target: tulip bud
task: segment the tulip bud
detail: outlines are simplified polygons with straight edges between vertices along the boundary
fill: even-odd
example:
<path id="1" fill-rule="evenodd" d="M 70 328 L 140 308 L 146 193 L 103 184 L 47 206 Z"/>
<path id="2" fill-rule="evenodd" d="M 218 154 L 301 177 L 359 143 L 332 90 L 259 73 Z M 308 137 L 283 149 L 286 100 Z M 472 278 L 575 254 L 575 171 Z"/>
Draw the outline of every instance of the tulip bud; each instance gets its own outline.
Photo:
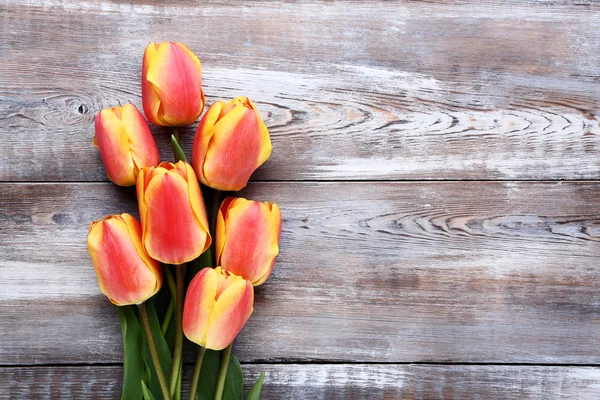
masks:
<path id="1" fill-rule="evenodd" d="M 183 126 L 195 122 L 204 109 L 205 99 L 202 89 L 202 68 L 200 60 L 183 43 L 163 42 L 159 44 L 150 43 L 145 50 L 142 68 L 142 101 L 145 114 L 151 123 L 161 126 Z"/>
<path id="2" fill-rule="evenodd" d="M 217 216 L 216 229 L 216 256 L 217 264 L 227 271 L 247 279 L 256 287 L 267 280 L 272 271 L 276 257 L 279 251 L 279 241 L 281 229 L 281 214 L 278 206 L 274 203 L 252 201 L 241 198 L 228 197 L 222 202 Z"/>
<path id="3" fill-rule="evenodd" d="M 228 191 L 238 191 L 245 187 L 252 173 L 270 157 L 272 147 L 268 131 L 251 100 L 246 97 L 238 97 L 227 103 L 220 101 L 213 104 L 202 119 L 197 130 L 193 145 L 192 164 L 201 182 L 206 185 L 216 189 Z"/>
<path id="4" fill-rule="evenodd" d="M 103 220 L 93 222 L 90 226 L 87 240 L 88 248 L 97 277 L 100 289 L 109 299 L 113 303 L 119 306 L 138 304 L 143 302 L 158 292 L 162 284 L 162 274 L 160 264 L 154 260 L 144 251 L 140 223 L 130 214 L 108 216 Z"/>
<path id="5" fill-rule="evenodd" d="M 224 271 L 220 267 L 214 268 L 205 268 L 195 275 L 190 283 L 186 294 L 182 320 L 183 331 L 189 340 L 212 350 L 221 350 L 231 344 L 253 312 L 254 293 L 251 283 L 240 277 Z"/>
<path id="6" fill-rule="evenodd" d="M 151 257 L 164 263 L 173 264 L 180 264 L 191 261 L 201 255 L 210 246 L 211 241 L 205 209 L 199 185 L 192 167 L 183 161 L 179 161 L 175 164 L 163 162 L 156 167 L 144 168 L 139 174 L 136 187 L 142 227 L 144 247 Z"/>
<path id="7" fill-rule="evenodd" d="M 155 166 L 160 162 L 159 153 L 151 132 L 145 119 L 135 106 L 128 104 L 103 110 L 97 114 L 95 121 L 95 133 L 94 144 L 99 150 L 107 172 L 109 179 L 119 186 L 131 186 L 135 184 L 138 172 L 142 167 Z"/>

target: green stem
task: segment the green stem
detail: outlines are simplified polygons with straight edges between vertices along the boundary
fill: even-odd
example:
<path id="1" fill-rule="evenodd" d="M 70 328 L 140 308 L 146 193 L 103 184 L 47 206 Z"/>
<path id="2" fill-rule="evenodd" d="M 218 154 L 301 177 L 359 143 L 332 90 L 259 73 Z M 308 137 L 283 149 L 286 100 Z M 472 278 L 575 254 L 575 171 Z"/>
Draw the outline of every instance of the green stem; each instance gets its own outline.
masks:
<path id="1" fill-rule="evenodd" d="M 176 300 L 176 284 L 169 266 L 165 265 L 163 269 L 164 275 L 166 276 L 169 289 L 171 296 L 171 300 L 165 315 L 163 322 L 161 326 L 161 331 L 165 336 L 173 317 Z"/>
<path id="2" fill-rule="evenodd" d="M 184 275 L 185 277 L 184 265 L 175 265 L 176 273 L 176 320 L 175 343 L 173 353 L 173 359 L 170 380 L 170 390 L 171 396 L 174 396 L 176 390 L 179 371 L 181 362 L 183 342 L 182 319 L 184 296 Z"/>
<path id="3" fill-rule="evenodd" d="M 177 137 L 173 134 L 171 136 L 171 142 L 176 162 L 179 161 L 183 161 L 187 162 L 187 158 L 180 145 Z"/>
<path id="4" fill-rule="evenodd" d="M 232 348 L 232 344 L 231 344 L 223 350 L 219 372 L 219 374 L 215 393 L 214 400 L 221 400 L 224 388 L 229 362 L 229 360 Z"/>
<path id="5" fill-rule="evenodd" d="M 150 353 L 157 375 L 162 394 L 163 394 L 164 400 L 170 400 L 171 398 L 164 373 L 161 365 L 158 353 L 153 335 L 151 330 L 150 323 L 147 311 L 144 303 L 138 304 L 139 312 L 146 336 Z"/>
<path id="6" fill-rule="evenodd" d="M 195 366 L 193 373 L 189 396 L 189 400 L 194 400 L 196 397 L 196 393 L 198 385 L 202 364 L 204 356 L 206 350 L 205 347 L 200 346 L 197 356 Z"/>
<path id="7" fill-rule="evenodd" d="M 173 317 L 175 304 L 174 298 L 172 298 L 170 302 L 163 321 L 161 327 L 161 332 L 164 336 L 166 335 Z"/>
<path id="8" fill-rule="evenodd" d="M 182 360 L 180 364 L 177 383 L 177 388 L 176 393 L 175 400 L 181 400 L 181 392 L 182 380 L 183 360 Z"/>
<path id="9" fill-rule="evenodd" d="M 165 274 L 167 278 L 167 281 L 171 295 L 173 299 L 176 299 L 177 295 L 176 285 L 175 280 L 171 271 L 168 265 L 165 269 Z"/>

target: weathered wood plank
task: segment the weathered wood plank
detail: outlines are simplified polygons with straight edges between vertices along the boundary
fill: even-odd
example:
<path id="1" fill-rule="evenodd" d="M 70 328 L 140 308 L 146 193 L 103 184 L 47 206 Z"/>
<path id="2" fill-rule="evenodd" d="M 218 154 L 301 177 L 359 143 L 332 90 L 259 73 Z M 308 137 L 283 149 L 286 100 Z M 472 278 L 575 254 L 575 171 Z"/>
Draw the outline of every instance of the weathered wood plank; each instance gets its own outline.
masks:
<path id="1" fill-rule="evenodd" d="M 0 2 L 0 55 L 0 181 L 106 181 L 99 156 L 91 144 L 93 115 L 102 108 L 130 102 L 140 105 L 140 63 L 144 47 L 151 40 L 185 41 L 204 61 L 205 90 L 210 101 L 245 94 L 256 100 L 273 135 L 274 152 L 270 161 L 255 175 L 258 180 L 426 179 L 600 179 L 600 43 L 600 4 L 593 2 L 479 2 L 337 2 L 245 2 L 232 6 L 230 2 L 200 3 L 181 0 L 168 3 L 149 1 L 134 3 L 59 1 L 37 2 L 6 0 Z M 154 130 L 165 158 L 170 158 L 166 136 Z M 190 150 L 192 128 L 185 133 L 184 148 Z"/>
<path id="2" fill-rule="evenodd" d="M 245 375 L 246 392 L 262 371 L 266 372 L 262 399 L 358 400 L 375 399 L 538 399 L 559 399 L 595 400 L 600 397 L 600 369 L 587 367 L 486 366 L 442 365 L 383 365 L 379 364 L 331 365 L 256 364 L 243 366 Z M 4 384 L 0 387 L 0 399 L 78 399 L 82 398 L 115 399 L 119 395 L 121 380 L 121 367 L 102 366 L 52 367 L 0 368 L 0 378 Z M 189 382 L 189 371 L 184 380 Z"/>
<path id="3" fill-rule="evenodd" d="M 568 183 L 461 182 L 395 183 L 254 183 L 244 193 L 249 197 L 280 203 L 284 218 L 280 257 L 270 281 L 256 290 L 255 313 L 236 342 L 236 352 L 243 361 L 320 360 L 386 362 L 441 361 L 592 364 L 600 362 L 600 216 L 600 182 Z M 121 358 L 117 313 L 99 292 L 85 244 L 89 222 L 114 212 L 135 211 L 134 191 L 109 184 L 0 184 L 0 364 L 118 362 Z"/>

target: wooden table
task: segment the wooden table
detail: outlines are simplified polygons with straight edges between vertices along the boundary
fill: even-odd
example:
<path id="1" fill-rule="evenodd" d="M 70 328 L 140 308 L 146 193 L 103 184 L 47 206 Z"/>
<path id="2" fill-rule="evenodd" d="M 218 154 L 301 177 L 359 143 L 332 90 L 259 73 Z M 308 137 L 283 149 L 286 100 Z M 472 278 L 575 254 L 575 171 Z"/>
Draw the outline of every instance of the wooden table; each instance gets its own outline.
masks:
<path id="1" fill-rule="evenodd" d="M 593 1 L 433 1 L 241 2 L 147 1 L 1 0 L 0 12 L 0 398 L 111 399 L 118 397 L 122 369 L 120 330 L 116 311 L 99 291 L 85 244 L 89 222 L 111 213 L 136 211 L 133 189 L 121 189 L 108 182 L 100 158 L 92 144 L 94 115 L 103 108 L 131 102 L 141 107 L 140 69 L 143 51 L 148 41 L 184 41 L 202 59 L 207 102 L 246 95 L 255 100 L 272 134 L 273 154 L 242 194 L 279 203 L 283 213 L 281 253 L 269 283 L 257 289 L 255 312 L 234 346 L 250 382 L 266 370 L 264 399 L 600 398 L 600 181 L 600 3 Z M 166 132 L 153 130 L 164 158 L 171 158 Z M 190 151 L 194 126 L 182 132 L 184 150 Z"/>

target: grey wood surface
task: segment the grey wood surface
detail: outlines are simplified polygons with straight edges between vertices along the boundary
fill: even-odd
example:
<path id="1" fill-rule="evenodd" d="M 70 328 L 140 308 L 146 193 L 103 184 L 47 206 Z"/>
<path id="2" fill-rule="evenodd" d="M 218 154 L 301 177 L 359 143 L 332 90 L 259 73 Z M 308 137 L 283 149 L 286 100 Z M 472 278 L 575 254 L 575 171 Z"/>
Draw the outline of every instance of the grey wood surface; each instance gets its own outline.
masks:
<path id="1" fill-rule="evenodd" d="M 255 312 L 234 346 L 250 380 L 267 370 L 264 399 L 600 398 L 600 63 L 600 3 L 596 1 L 492 1 L 197 2 L 185 0 L 61 1 L 0 0 L 0 383 L 0 398 L 117 398 L 120 385 L 121 343 L 116 311 L 99 291 L 85 245 L 88 223 L 115 212 L 136 212 L 134 191 L 108 184 L 98 152 L 92 146 L 94 114 L 103 108 L 129 102 L 141 106 L 140 72 L 143 50 L 148 41 L 184 41 L 202 59 L 207 102 L 245 94 L 255 100 L 273 137 L 273 155 L 242 194 L 279 203 L 283 214 L 281 253 L 270 281 L 257 290 Z M 164 158 L 171 158 L 166 132 L 152 128 Z M 190 151 L 194 125 L 182 133 L 184 150 Z"/>
<path id="2" fill-rule="evenodd" d="M 243 361 L 273 360 L 288 361 L 301 360 L 375 362 L 467 362 L 599 364 L 600 322 L 597 317 L 600 303 L 600 271 L 597 267 L 600 254 L 600 182 L 471 182 L 465 191 L 465 182 L 315 183 L 261 183 L 251 184 L 242 194 L 260 200 L 269 199 L 281 205 L 283 221 L 280 258 L 269 282 L 256 290 L 256 311 L 237 342 L 237 353 Z M 89 222 L 115 212 L 136 212 L 134 189 L 121 189 L 109 183 L 1 184 L 0 253 L 3 286 L 0 364 L 110 362 L 120 361 L 119 329 L 115 311 L 99 292 L 85 243 Z"/>
<path id="3" fill-rule="evenodd" d="M 209 101 L 245 94 L 256 101 L 273 135 L 274 155 L 257 174 L 256 179 L 330 179 L 600 179 L 600 129 L 597 116 L 600 98 L 600 4 L 579 5 L 569 2 L 381 2 L 377 1 L 319 3 L 291 2 L 209 3 L 202 6 L 191 1 L 114 3 L 106 2 L 47 1 L 40 5 L 12 0 L 2 3 L 2 76 L 0 80 L 2 130 L 0 147 L 9 154 L 19 154 L 20 163 L 1 160 L 0 178 L 12 181 L 97 181 L 106 179 L 98 154 L 91 144 L 94 116 L 100 109 L 132 101 L 140 107 L 140 61 L 147 42 L 158 38 L 184 41 L 204 62 L 204 88 Z M 184 146 L 189 149 L 193 130 L 185 135 Z M 168 144 L 163 136 L 161 142 L 164 151 Z"/>
<path id="4" fill-rule="evenodd" d="M 483 399 L 496 398 L 535 399 L 544 400 L 556 398 L 577 400 L 584 399 L 597 399 L 600 395 L 600 373 L 597 368 L 583 367 L 490 366 L 418 365 L 387 365 L 383 364 L 353 365 L 344 364 L 328 365 L 303 364 L 299 365 L 281 364 L 252 364 L 244 365 L 246 392 L 262 371 L 266 374 L 263 398 L 268 399 L 358 400 L 429 399 Z M 122 371 L 120 366 L 82 366 L 52 367 L 0 368 L 0 378 L 8 384 L 0 389 L 0 398 L 88 398 L 92 392 L 96 399 L 118 399 Z"/>

